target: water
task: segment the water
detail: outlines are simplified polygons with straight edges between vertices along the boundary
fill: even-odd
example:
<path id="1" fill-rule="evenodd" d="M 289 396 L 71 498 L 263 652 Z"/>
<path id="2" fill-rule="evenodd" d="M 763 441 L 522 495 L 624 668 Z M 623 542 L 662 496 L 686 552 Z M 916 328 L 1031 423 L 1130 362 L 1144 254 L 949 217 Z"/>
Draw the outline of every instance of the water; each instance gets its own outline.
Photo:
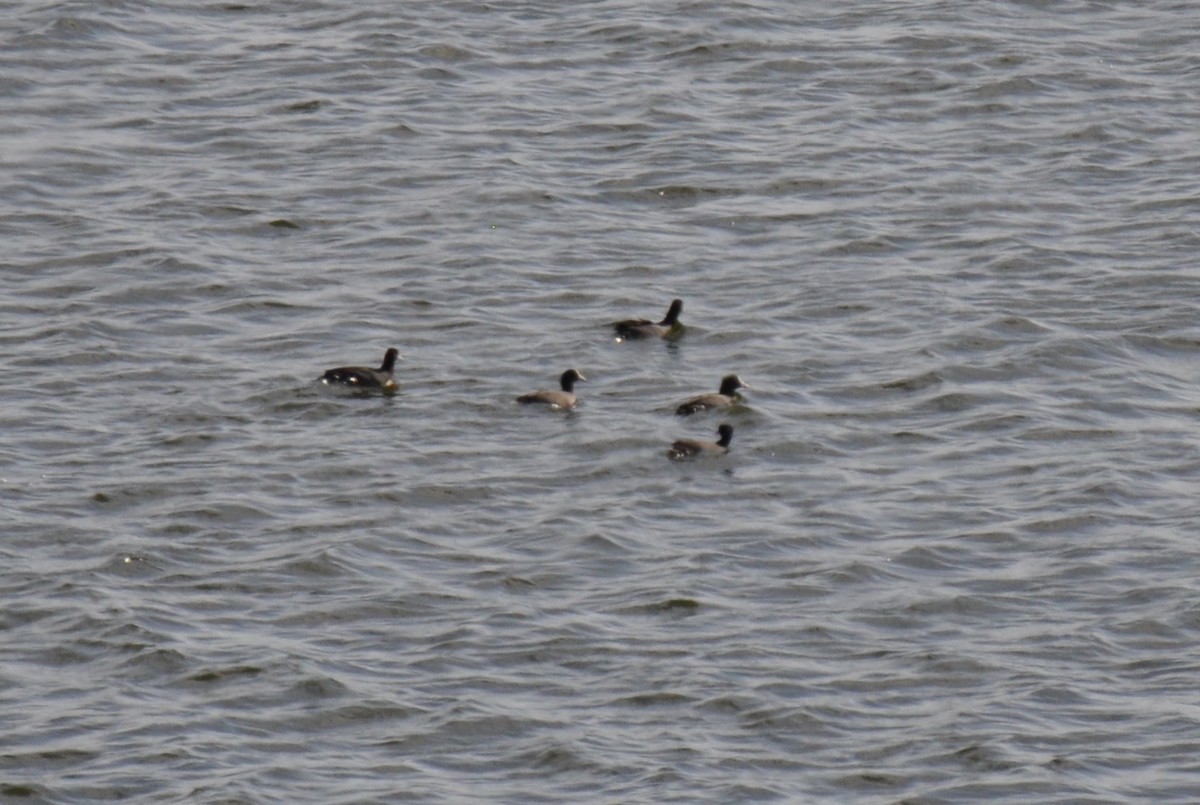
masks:
<path id="1" fill-rule="evenodd" d="M 12 3 L 3 29 L 0 205 L 3 368 L 0 800 L 223 802 L 1194 802 L 1197 796 L 1198 444 L 1197 212 L 1199 24 L 1185 4 L 592 3 L 327 3 Z M 390 398 L 333 395 L 313 382 L 326 367 L 378 363 L 389 345 L 401 348 L 400 392 Z M 614 343 L 606 325 L 618 317 L 660 317 L 678 295 L 689 330 L 679 343 Z M 736 371 L 753 385 L 739 411 L 680 420 L 673 406 Z M 573 414 L 520 409 L 512 399 L 576 366 L 589 377 Z M 676 437 L 712 437 L 720 420 L 736 426 L 729 457 L 674 465 L 665 450 Z"/>

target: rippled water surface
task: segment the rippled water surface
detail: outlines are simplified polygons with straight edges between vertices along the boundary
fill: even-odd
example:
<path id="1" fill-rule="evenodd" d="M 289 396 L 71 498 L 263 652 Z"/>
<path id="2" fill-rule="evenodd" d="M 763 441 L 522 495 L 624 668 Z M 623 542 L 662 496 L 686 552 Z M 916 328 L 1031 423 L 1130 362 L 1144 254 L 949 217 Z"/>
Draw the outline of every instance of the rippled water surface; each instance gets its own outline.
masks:
<path id="1" fill-rule="evenodd" d="M 0 35 L 0 338 L 3 344 L 0 579 L 0 802 L 494 802 L 1195 803 L 1199 789 L 1200 397 L 1200 59 L 1196 8 L 1182 3 L 439 2 L 51 3 L 11 2 Z M 396 395 L 338 395 L 314 381 L 329 366 L 378 363 L 389 345 L 402 350 Z M 676 342 L 615 342 L 608 323 L 623 317 L 659 318 L 678 296 L 687 330 Z M 524 409 L 513 400 L 571 367 L 589 376 L 574 413 Z M 681 419 L 673 408 L 735 371 L 753 386 L 733 411 Z M 674 438 L 712 438 L 723 420 L 736 427 L 729 456 L 684 464 L 665 457 Z"/>

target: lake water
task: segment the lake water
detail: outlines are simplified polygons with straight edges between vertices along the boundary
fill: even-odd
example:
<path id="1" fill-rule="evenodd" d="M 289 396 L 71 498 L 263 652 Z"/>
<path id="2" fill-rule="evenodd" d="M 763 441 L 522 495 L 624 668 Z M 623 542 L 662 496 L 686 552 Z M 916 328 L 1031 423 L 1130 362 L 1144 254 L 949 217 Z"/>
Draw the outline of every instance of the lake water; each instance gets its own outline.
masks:
<path id="1" fill-rule="evenodd" d="M 0 334 L 4 377 L 0 463 L 0 802 L 375 803 L 1193 803 L 1199 798 L 1200 446 L 1200 17 L 1188 3 L 500 2 L 8 3 L 0 37 Z M 378 363 L 391 345 L 403 352 L 393 397 L 335 394 L 314 381 L 329 366 Z M 659 318 L 679 296 L 687 332 L 675 342 L 615 342 L 608 323 L 623 317 Z M 735 371 L 753 386 L 737 410 L 681 419 L 673 407 Z M 575 366 L 588 376 L 574 413 L 526 409 L 513 400 Z M 674 464 L 665 454 L 674 438 L 711 438 L 725 420 L 736 428 L 728 457 Z"/>

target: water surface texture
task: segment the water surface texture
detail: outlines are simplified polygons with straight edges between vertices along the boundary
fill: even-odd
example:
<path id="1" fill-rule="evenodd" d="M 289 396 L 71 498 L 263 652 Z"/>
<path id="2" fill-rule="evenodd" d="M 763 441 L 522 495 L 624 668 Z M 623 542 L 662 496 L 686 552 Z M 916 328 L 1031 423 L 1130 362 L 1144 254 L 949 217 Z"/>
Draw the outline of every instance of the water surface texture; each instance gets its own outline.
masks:
<path id="1" fill-rule="evenodd" d="M 1200 18 L 1188 3 L 446 2 L 18 2 L 0 30 L 0 399 L 0 802 L 372 803 L 1196 803 L 1200 789 L 1200 502 L 1200 49 Z M 333 365 L 378 365 L 390 345 L 402 351 L 394 396 L 334 394 L 314 381 Z M 673 297 L 685 300 L 680 340 L 616 343 L 607 325 L 619 317 L 661 318 Z M 673 408 L 735 371 L 753 386 L 734 411 L 677 418 Z M 515 395 L 552 385 L 571 366 L 587 375 L 574 413 L 520 408 Z M 729 456 L 675 464 L 665 453 L 675 438 L 712 438 L 723 420 L 736 427 Z"/>

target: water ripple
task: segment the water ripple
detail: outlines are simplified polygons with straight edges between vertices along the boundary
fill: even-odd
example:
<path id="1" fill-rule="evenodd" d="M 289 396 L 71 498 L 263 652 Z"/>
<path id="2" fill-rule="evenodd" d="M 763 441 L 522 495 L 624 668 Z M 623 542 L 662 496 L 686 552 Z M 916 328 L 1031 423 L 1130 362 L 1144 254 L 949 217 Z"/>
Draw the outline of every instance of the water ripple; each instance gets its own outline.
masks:
<path id="1" fill-rule="evenodd" d="M 8 375 L 0 507 L 7 516 L 0 709 L 8 726 L 0 793 L 22 800 L 677 802 L 1192 801 L 1194 547 L 1197 411 L 1193 201 L 1195 24 L 1171 5 L 929 8 L 692 2 L 670 11 L 607 0 L 578 6 L 450 4 L 151 7 L 17 4 L 4 43 L 1 295 Z M 404 353 L 393 397 L 333 393 L 315 381 L 328 366 L 373 362 L 390 345 Z M 688 333 L 676 343 L 615 343 L 612 320 L 658 314 L 679 296 Z M 589 377 L 575 412 L 526 411 L 512 400 L 575 365 Z M 675 417 L 674 407 L 732 371 L 751 381 L 744 404 L 722 415 Z M 712 438 L 719 421 L 736 426 L 730 455 L 676 466 L 665 450 L 678 437 Z"/>

